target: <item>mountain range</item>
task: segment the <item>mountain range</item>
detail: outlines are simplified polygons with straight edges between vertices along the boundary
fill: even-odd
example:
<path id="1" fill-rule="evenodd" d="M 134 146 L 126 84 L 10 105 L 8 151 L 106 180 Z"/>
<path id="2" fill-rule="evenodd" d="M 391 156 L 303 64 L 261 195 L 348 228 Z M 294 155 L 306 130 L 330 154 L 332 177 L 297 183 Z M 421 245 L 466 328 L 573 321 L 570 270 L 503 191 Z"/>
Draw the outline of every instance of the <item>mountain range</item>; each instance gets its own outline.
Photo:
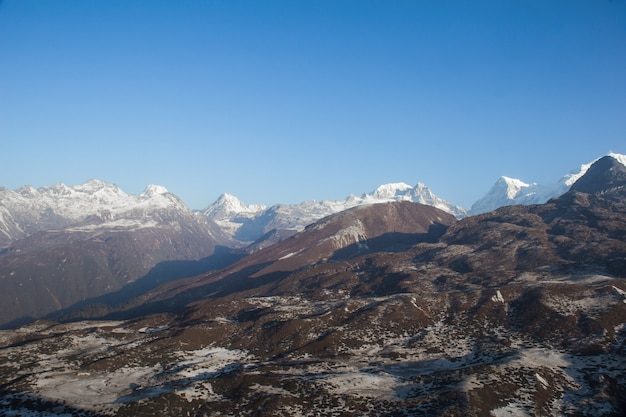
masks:
<path id="1" fill-rule="evenodd" d="M 274 244 L 252 251 L 242 251 L 223 267 L 163 282 L 125 297 L 90 300 L 27 325 L 0 333 L 0 407 L 9 415 L 84 416 L 218 415 L 249 416 L 377 415 L 486 416 L 535 415 L 592 416 L 623 416 L 626 410 L 626 165 L 607 155 L 591 164 L 565 193 L 541 204 L 504 206 L 485 213 L 461 218 L 432 206 L 406 200 L 354 206 L 318 220 Z"/>
<path id="2" fill-rule="evenodd" d="M 124 298 L 145 291 L 166 281 L 222 267 L 242 257 L 282 241 L 322 218 L 356 207 L 388 202 L 407 201 L 435 207 L 459 219 L 507 205 L 543 203 L 563 193 L 590 168 L 590 162 L 566 175 L 553 186 L 532 185 L 504 177 L 499 180 L 485 196 L 474 204 L 469 212 L 438 197 L 423 183 L 413 186 L 403 183 L 385 184 L 368 193 L 348 196 L 345 200 L 306 201 L 300 204 L 266 206 L 255 204 L 248 206 L 232 195 L 224 194 L 201 212 L 193 212 L 177 197 L 161 186 L 150 185 L 139 195 L 129 195 L 116 186 L 95 179 L 74 187 L 61 184 L 37 189 L 27 186 L 14 190 L 0 189 L 0 249 L 0 275 L 4 290 L 0 295 L 0 326 L 10 326 L 26 322 L 107 294 L 113 296 L 126 287 Z M 626 155 L 608 154 L 622 164 L 626 163 Z"/>
<path id="3" fill-rule="evenodd" d="M 202 212 L 214 220 L 236 239 L 243 241 L 254 241 L 274 230 L 281 230 L 294 232 L 302 230 L 308 225 L 326 216 L 357 206 L 396 201 L 410 201 L 433 206 L 459 217 L 467 216 L 467 211 L 461 207 L 452 204 L 436 196 L 426 185 L 419 183 L 414 187 L 404 183 L 391 183 L 380 186 L 370 193 L 364 193 L 358 196 L 352 195 L 343 200 L 308 201 L 293 205 L 278 204 L 268 208 L 261 205 L 247 205 L 232 195 L 224 194 Z"/>

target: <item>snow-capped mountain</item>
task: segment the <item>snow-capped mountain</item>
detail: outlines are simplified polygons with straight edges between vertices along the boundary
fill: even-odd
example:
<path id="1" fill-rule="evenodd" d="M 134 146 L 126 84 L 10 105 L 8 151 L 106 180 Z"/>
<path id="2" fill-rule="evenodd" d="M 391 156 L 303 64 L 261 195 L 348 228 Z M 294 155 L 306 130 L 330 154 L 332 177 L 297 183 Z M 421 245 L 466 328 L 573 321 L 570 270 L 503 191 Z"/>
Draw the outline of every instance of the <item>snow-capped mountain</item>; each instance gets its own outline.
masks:
<path id="1" fill-rule="evenodd" d="M 557 197 L 567 192 L 574 183 L 586 173 L 590 166 L 601 158 L 597 158 L 591 162 L 582 165 L 576 169 L 565 175 L 556 183 L 548 185 L 542 185 L 535 183 L 529 184 L 521 180 L 502 176 L 485 195 L 471 206 L 470 214 L 474 215 L 488 212 L 496 209 L 500 207 L 521 204 L 525 205 L 532 204 L 541 204 L 546 202 L 552 198 Z M 612 157 L 622 164 L 626 166 L 626 155 L 610 153 L 606 156 Z"/>
<path id="2" fill-rule="evenodd" d="M 298 204 L 279 204 L 266 208 L 261 205 L 247 205 L 232 195 L 224 194 L 215 202 L 206 208 L 203 213 L 214 220 L 235 238 L 242 241 L 254 241 L 273 229 L 303 230 L 306 226 L 322 218 L 356 206 L 396 201 L 411 201 L 435 207 L 461 218 L 467 215 L 467 211 L 461 207 L 452 204 L 436 196 L 426 185 L 419 183 L 414 187 L 405 183 L 391 183 L 383 185 L 368 193 L 364 193 L 359 196 L 351 195 L 343 200 L 308 201 Z"/>
<path id="3" fill-rule="evenodd" d="M 202 214 L 215 221 L 228 235 L 233 236 L 243 223 L 249 222 L 265 210 L 266 206 L 258 204 L 247 205 L 236 197 L 228 193 L 224 193 L 212 204 L 202 211 Z"/>
<path id="4" fill-rule="evenodd" d="M 63 229 L 71 225 L 80 228 L 102 226 L 123 226 L 127 228 L 154 225 L 154 221 L 162 221 L 168 212 L 191 213 L 182 201 L 162 186 L 150 185 L 139 195 L 127 194 L 115 185 L 94 179 L 72 187 L 62 183 L 36 189 L 30 186 L 24 186 L 16 190 L 0 189 L 0 248 L 17 239 L 23 238 L 39 231 Z"/>
<path id="5" fill-rule="evenodd" d="M 261 204 L 246 205 L 236 197 L 227 193 L 223 193 L 218 199 L 218 200 L 203 211 L 203 214 L 217 220 L 223 220 L 231 218 L 234 216 L 244 216 L 248 215 L 252 216 L 266 209 L 266 206 Z"/>

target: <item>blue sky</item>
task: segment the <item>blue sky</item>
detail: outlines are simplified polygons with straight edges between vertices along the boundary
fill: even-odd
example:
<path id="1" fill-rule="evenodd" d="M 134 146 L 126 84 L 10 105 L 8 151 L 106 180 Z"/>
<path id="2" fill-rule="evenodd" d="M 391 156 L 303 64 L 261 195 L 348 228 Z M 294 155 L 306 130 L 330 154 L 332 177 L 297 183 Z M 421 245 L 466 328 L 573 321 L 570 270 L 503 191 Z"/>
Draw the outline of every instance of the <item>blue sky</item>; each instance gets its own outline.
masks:
<path id="1" fill-rule="evenodd" d="M 503 175 L 541 183 L 553 182 L 572 169 L 610 151 L 626 154 L 626 0 L 522 0 L 466 1 L 431 0 L 174 1 L 0 0 L 0 185 L 13 189 L 25 184 L 37 187 L 63 182 L 71 186 L 95 178 L 116 184 L 129 193 L 140 193 L 150 182 L 165 186 L 196 210 L 209 204 L 226 191 L 249 203 L 297 203 L 305 200 L 338 199 L 390 182 L 425 183 L 440 197 L 468 208 Z"/>

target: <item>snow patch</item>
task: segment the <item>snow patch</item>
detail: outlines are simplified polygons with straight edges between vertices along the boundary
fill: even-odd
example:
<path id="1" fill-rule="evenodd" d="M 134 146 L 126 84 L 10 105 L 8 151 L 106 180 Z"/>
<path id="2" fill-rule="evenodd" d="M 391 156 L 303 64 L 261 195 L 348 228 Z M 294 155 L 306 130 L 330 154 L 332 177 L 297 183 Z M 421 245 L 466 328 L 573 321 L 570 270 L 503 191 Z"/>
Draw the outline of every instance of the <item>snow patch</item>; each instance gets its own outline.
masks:
<path id="1" fill-rule="evenodd" d="M 497 290 L 495 295 L 490 298 L 495 302 L 505 303 L 505 301 L 500 291 L 501 290 Z"/>
<path id="2" fill-rule="evenodd" d="M 372 373 L 364 372 L 354 369 L 346 369 L 345 372 L 339 372 L 331 375 L 325 378 L 326 387 L 332 394 L 339 395 L 347 395 L 359 397 L 393 400 L 398 398 L 397 393 L 397 389 L 400 384 L 399 380 L 395 377 L 383 372 Z"/>
<path id="3" fill-rule="evenodd" d="M 537 373 L 535 373 L 535 376 L 537 380 L 540 384 L 546 388 L 550 387 L 549 386 L 549 384 L 547 380 Z"/>
<path id="4" fill-rule="evenodd" d="M 618 287 L 612 286 L 613 289 L 619 294 L 624 297 L 623 302 L 624 303 L 626 303 L 626 291 L 619 289 Z"/>
<path id="5" fill-rule="evenodd" d="M 521 404 L 510 403 L 505 406 L 490 411 L 490 414 L 495 417 L 527 417 L 525 416 L 531 417 Z"/>

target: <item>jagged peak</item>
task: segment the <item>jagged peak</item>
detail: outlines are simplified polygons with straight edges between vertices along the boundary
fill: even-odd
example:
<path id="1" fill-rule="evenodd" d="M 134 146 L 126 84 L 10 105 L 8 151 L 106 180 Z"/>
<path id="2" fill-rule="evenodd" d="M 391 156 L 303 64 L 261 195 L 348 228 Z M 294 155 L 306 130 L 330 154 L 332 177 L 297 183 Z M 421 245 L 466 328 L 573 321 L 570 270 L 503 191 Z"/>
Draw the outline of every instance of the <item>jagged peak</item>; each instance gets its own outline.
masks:
<path id="1" fill-rule="evenodd" d="M 115 194 L 125 194 L 117 185 L 113 184 L 97 179 L 91 179 L 85 182 L 85 183 L 70 187 L 64 186 L 74 192 L 89 194 L 94 194 L 104 190 L 107 192 L 111 192 Z"/>
<path id="2" fill-rule="evenodd" d="M 16 190 L 17 193 L 23 196 L 33 196 L 37 194 L 38 190 L 32 186 L 30 185 L 24 185 Z"/>
<path id="3" fill-rule="evenodd" d="M 165 187 L 159 185 L 151 184 L 145 188 L 141 195 L 143 197 L 151 197 L 156 195 L 165 194 L 169 192 Z"/>
<path id="4" fill-rule="evenodd" d="M 220 195 L 216 201 L 217 202 L 227 202 L 240 203 L 244 205 L 245 205 L 240 199 L 232 194 L 228 193 L 225 192 Z"/>
<path id="5" fill-rule="evenodd" d="M 259 204 L 246 205 L 246 204 L 234 195 L 228 193 L 224 193 L 219 196 L 217 200 L 206 208 L 203 212 L 207 216 L 219 219 L 242 213 L 255 213 L 266 209 L 266 206 Z"/>
<path id="6" fill-rule="evenodd" d="M 90 179 L 83 184 L 84 185 L 88 186 L 101 187 L 111 186 L 112 184 L 107 183 L 98 179 L 93 178 L 91 179 Z"/>
<path id="7" fill-rule="evenodd" d="M 505 184 L 509 186 L 520 187 L 520 188 L 524 187 L 528 187 L 535 184 L 529 184 L 519 179 L 514 178 L 505 176 L 501 176 L 499 180 L 498 179 L 498 183 L 503 184 Z"/>
<path id="8" fill-rule="evenodd" d="M 403 182 L 399 182 L 397 183 L 392 183 L 384 184 L 376 188 L 371 194 L 373 197 L 380 198 L 390 198 L 395 196 L 399 193 L 408 191 L 414 188 L 414 187 L 410 185 Z"/>

